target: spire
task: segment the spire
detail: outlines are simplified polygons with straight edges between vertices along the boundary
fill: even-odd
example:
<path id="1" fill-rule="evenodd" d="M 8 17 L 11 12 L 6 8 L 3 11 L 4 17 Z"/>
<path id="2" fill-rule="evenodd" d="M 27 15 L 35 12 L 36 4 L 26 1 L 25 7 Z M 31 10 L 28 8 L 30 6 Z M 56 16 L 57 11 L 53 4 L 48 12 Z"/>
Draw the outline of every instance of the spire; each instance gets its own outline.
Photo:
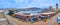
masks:
<path id="1" fill-rule="evenodd" d="M 56 14 L 58 14 L 58 4 L 56 2 Z"/>
<path id="2" fill-rule="evenodd" d="M 58 6 L 57 2 L 56 5 L 57 6 Z"/>

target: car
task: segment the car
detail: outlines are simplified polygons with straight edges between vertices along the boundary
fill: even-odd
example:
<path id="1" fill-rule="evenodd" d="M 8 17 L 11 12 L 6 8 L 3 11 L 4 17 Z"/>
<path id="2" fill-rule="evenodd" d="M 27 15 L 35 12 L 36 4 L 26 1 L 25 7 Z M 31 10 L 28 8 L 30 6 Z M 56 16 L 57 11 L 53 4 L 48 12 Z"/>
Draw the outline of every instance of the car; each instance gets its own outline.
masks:
<path id="1" fill-rule="evenodd" d="M 60 16 L 57 17 L 57 21 L 60 25 Z"/>

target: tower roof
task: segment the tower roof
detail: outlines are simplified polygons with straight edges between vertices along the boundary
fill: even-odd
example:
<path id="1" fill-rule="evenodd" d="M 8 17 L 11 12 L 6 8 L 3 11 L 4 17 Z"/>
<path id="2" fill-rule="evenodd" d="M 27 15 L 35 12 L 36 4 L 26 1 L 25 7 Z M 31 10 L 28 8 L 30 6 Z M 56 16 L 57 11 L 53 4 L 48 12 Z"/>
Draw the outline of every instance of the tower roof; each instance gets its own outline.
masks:
<path id="1" fill-rule="evenodd" d="M 58 3 L 56 3 L 56 6 L 58 6 Z"/>

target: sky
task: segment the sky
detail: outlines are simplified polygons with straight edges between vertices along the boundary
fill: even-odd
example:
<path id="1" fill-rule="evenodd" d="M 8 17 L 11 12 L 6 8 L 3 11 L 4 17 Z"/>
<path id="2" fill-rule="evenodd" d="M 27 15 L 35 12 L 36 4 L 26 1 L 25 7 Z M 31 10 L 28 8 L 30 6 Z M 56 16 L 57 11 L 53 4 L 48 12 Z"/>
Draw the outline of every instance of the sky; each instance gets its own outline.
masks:
<path id="1" fill-rule="evenodd" d="M 0 0 L 0 8 L 25 8 L 36 7 L 43 8 L 51 6 L 53 6 L 54 9 L 56 7 L 56 3 L 58 3 L 60 9 L 60 0 Z"/>

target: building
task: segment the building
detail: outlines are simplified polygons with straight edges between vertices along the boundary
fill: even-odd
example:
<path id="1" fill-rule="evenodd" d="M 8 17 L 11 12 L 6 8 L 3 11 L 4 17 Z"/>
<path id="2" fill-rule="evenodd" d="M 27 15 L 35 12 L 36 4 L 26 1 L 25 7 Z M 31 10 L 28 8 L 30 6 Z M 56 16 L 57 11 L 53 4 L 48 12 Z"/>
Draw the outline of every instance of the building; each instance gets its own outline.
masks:
<path id="1" fill-rule="evenodd" d="M 52 6 L 49 6 L 49 7 L 42 10 L 41 13 L 51 12 L 55 12 L 55 8 L 54 10 Z"/>
<path id="2" fill-rule="evenodd" d="M 56 14 L 58 14 L 58 4 L 56 4 Z"/>

